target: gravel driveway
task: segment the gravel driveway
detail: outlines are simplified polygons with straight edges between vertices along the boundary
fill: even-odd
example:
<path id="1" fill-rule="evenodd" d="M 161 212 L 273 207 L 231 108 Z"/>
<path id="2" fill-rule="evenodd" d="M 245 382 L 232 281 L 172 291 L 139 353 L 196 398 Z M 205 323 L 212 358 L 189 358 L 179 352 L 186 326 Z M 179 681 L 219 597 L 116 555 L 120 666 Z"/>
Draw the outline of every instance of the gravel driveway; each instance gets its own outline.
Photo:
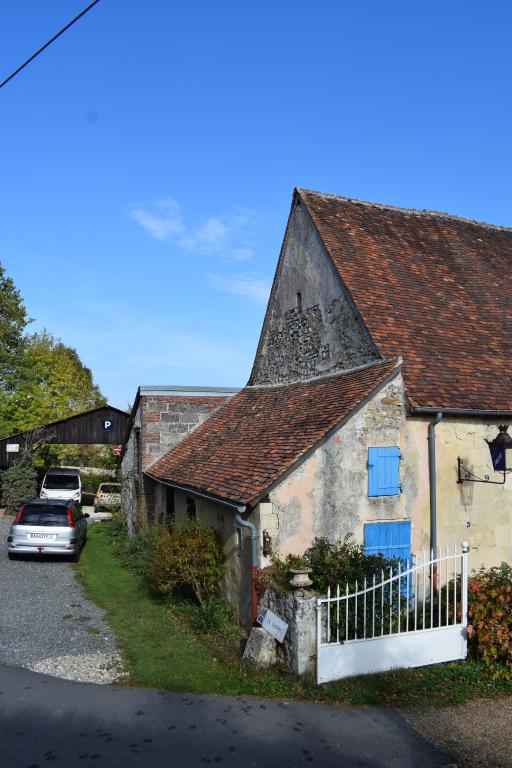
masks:
<path id="1" fill-rule="evenodd" d="M 408 721 L 425 737 L 457 757 L 464 768 L 512 768 L 512 696 L 493 700 L 482 699 L 468 702 L 464 705 L 406 711 L 402 712 Z"/>
<path id="2" fill-rule="evenodd" d="M 2 596 L 0 611 L 0 663 L 22 667 L 68 679 L 86 682 L 111 683 L 122 675 L 121 659 L 112 631 L 104 620 L 104 612 L 86 599 L 80 586 L 76 581 L 72 565 L 63 559 L 50 558 L 8 561 L 5 542 L 12 519 L 0 517 L 0 581 Z"/>

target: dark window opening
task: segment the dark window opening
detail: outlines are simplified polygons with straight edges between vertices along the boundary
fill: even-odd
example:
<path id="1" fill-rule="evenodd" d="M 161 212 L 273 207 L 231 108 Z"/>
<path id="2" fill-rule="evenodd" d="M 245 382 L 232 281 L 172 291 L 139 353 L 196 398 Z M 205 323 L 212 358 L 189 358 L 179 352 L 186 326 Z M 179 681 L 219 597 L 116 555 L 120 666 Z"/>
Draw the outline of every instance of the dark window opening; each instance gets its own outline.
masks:
<path id="1" fill-rule="evenodd" d="M 299 313 L 302 313 L 302 297 L 300 292 L 297 292 L 296 297 L 297 295 L 297 309 Z"/>
<path id="2" fill-rule="evenodd" d="M 186 509 L 189 519 L 195 519 L 197 516 L 196 500 L 192 497 L 188 496 L 186 498 Z"/>
<path id="3" fill-rule="evenodd" d="M 166 522 L 174 522 L 175 518 L 175 493 L 174 488 L 166 486 Z"/>

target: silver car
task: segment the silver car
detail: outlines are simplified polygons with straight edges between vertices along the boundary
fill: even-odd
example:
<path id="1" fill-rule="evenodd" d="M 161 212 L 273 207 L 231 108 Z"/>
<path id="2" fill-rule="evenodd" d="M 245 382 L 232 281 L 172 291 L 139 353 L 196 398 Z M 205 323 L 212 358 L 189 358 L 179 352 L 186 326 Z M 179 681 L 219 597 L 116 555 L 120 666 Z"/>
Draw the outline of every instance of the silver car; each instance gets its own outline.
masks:
<path id="1" fill-rule="evenodd" d="M 31 554 L 36 555 L 62 555 L 70 557 L 74 562 L 78 561 L 81 548 L 87 539 L 87 519 L 90 515 L 82 513 L 75 501 L 54 499 L 46 500 L 36 498 L 25 503 L 20 509 L 11 526 L 9 535 L 7 539 L 8 555 L 9 559 L 14 559 L 19 555 Z"/>

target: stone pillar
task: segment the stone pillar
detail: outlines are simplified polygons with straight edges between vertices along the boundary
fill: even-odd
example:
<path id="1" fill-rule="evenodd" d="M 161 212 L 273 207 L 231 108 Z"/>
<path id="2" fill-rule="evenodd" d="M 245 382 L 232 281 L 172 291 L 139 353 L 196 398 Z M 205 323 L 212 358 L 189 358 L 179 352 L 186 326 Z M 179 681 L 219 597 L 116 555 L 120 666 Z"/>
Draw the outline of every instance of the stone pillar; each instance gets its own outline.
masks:
<path id="1" fill-rule="evenodd" d="M 266 591 L 260 603 L 259 610 L 270 609 L 289 625 L 283 644 L 278 644 L 278 653 L 287 663 L 296 675 L 301 675 L 315 670 L 316 646 L 316 595 L 312 592 L 299 590 L 292 594 L 285 594 L 276 588 L 271 586 Z"/>

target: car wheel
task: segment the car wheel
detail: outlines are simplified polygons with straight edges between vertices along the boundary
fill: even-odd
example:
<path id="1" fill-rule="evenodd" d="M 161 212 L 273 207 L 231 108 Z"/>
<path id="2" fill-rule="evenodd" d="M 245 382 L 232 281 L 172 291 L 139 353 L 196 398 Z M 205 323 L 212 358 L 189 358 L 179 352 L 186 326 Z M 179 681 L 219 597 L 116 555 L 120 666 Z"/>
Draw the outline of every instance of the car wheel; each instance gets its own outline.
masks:
<path id="1" fill-rule="evenodd" d="M 16 560 L 17 558 L 15 554 L 11 552 L 8 552 L 8 559 L 11 560 Z"/>
<path id="2" fill-rule="evenodd" d="M 80 559 L 80 549 L 79 549 L 72 555 L 71 560 L 71 562 L 76 563 L 78 563 Z"/>

